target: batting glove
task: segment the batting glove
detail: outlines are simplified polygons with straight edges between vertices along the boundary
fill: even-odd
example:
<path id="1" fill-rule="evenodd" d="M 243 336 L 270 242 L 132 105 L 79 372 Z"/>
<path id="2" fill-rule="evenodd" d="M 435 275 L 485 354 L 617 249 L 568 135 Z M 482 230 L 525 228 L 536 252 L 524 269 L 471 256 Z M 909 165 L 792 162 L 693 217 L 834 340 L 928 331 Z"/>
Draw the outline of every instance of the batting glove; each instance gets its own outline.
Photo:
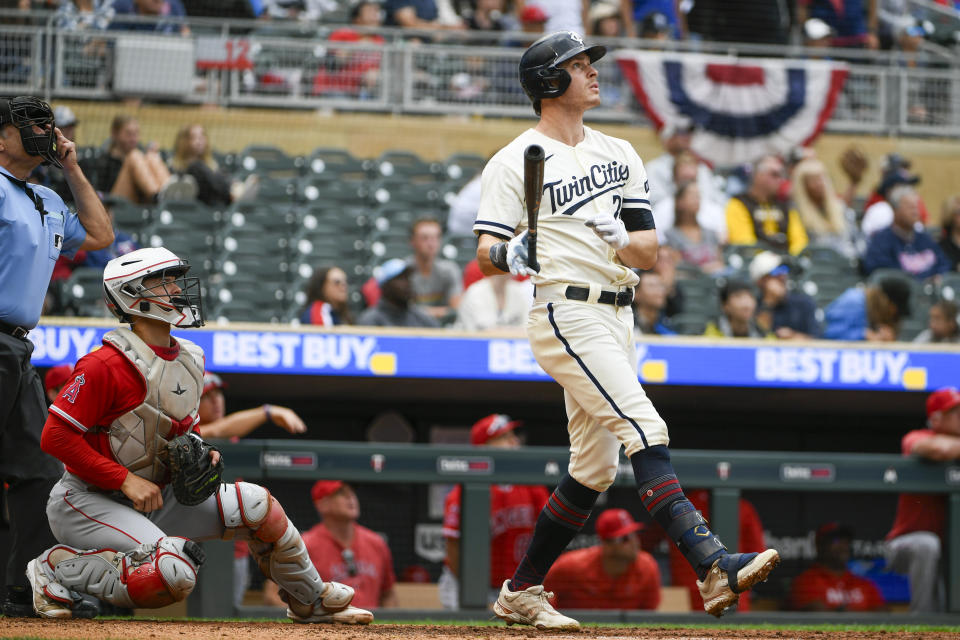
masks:
<path id="1" fill-rule="evenodd" d="M 506 261 L 511 274 L 515 276 L 530 275 L 537 273 L 527 265 L 528 253 L 528 231 L 524 230 L 520 235 L 516 236 L 509 241 L 507 246 Z"/>
<path id="2" fill-rule="evenodd" d="M 628 246 L 630 242 L 629 235 L 622 221 L 608 213 L 598 215 L 586 221 L 585 224 L 593 230 L 599 237 L 616 250 L 621 250 Z"/>

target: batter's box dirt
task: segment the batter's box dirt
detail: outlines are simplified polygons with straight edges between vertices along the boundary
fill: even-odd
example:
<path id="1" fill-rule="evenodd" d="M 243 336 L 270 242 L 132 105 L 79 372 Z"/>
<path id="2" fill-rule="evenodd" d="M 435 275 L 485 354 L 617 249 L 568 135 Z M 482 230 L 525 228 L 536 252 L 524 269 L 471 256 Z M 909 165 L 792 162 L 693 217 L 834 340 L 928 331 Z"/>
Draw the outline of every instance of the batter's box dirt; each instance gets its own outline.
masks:
<path id="1" fill-rule="evenodd" d="M 580 634 L 539 632 L 525 627 L 373 624 L 367 627 L 320 625 L 299 625 L 281 622 L 235 622 L 115 620 L 49 620 L 14 618 L 4 618 L 0 623 L 0 638 L 35 638 L 65 640 L 290 640 L 310 639 L 339 640 L 470 640 L 478 638 L 489 640 L 520 640 L 537 637 L 553 640 L 633 640 L 638 639 L 663 640 L 788 640 L 795 639 L 830 640 L 957 640 L 958 634 L 948 632 L 844 631 L 707 628 L 617 627 L 600 627 L 586 626 Z"/>

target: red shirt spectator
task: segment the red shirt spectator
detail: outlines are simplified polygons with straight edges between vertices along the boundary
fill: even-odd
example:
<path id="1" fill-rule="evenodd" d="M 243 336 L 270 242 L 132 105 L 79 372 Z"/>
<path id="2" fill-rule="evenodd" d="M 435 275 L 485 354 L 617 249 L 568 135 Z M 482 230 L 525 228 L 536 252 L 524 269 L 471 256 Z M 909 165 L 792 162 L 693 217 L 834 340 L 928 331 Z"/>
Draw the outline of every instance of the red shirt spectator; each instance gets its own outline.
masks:
<path id="1" fill-rule="evenodd" d="M 609 509 L 601 514 L 597 521 L 596 528 L 602 544 L 562 554 L 554 564 L 544 580 L 545 589 L 554 593 L 554 606 L 561 608 L 586 609 L 656 609 L 661 601 L 660 574 L 656 561 L 650 554 L 641 550 L 637 532 L 641 527 L 624 509 Z"/>
<path id="2" fill-rule="evenodd" d="M 319 523 L 302 535 L 311 560 L 324 580 L 333 580 L 353 587 L 356 593 L 353 601 L 366 608 L 378 608 L 384 595 L 391 591 L 396 581 L 393 566 L 392 554 L 381 536 L 361 525 L 355 525 L 354 539 L 350 548 L 343 547 L 333 536 L 323 523 Z"/>
<path id="3" fill-rule="evenodd" d="M 816 563 L 794 580 L 791 593 L 791 605 L 793 609 L 813 611 L 876 611 L 885 609 L 885 601 L 876 585 L 869 580 L 853 574 L 846 568 L 851 556 L 853 534 L 851 529 L 835 522 L 829 522 L 819 527 L 815 536 L 816 554 Z"/>

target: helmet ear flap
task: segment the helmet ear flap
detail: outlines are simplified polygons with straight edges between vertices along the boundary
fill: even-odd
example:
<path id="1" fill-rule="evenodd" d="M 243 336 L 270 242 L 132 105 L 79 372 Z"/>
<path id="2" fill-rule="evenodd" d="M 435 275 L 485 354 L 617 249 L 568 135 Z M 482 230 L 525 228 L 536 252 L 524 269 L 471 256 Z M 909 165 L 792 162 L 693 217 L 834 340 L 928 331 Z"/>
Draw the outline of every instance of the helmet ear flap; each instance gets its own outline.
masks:
<path id="1" fill-rule="evenodd" d="M 572 80 L 571 76 L 565 69 L 556 67 L 549 67 L 540 70 L 538 74 L 541 86 L 541 97 L 546 98 L 558 97 L 564 93 L 569 86 Z"/>

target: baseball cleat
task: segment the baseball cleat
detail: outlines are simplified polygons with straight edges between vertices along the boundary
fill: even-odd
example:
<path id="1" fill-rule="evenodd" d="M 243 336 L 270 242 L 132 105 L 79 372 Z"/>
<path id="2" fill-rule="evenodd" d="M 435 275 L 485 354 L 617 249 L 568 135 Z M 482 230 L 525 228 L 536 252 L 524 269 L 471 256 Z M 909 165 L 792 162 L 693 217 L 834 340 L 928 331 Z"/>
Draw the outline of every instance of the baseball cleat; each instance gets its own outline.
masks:
<path id="1" fill-rule="evenodd" d="M 29 562 L 25 571 L 33 592 L 32 604 L 34 612 L 42 617 L 63 619 L 73 617 L 72 606 L 73 600 L 69 591 L 61 585 L 50 580 L 45 573 L 38 558 Z"/>
<path id="2" fill-rule="evenodd" d="M 284 592 L 283 595 L 289 606 L 287 613 L 288 618 L 295 622 L 302 623 L 326 623 L 360 625 L 370 624 L 373 620 L 373 614 L 369 611 L 349 605 L 354 596 L 354 588 L 335 582 L 327 581 L 320 597 L 312 606 L 305 607 Z"/>
<path id="3" fill-rule="evenodd" d="M 704 608 L 706 612 L 717 617 L 721 617 L 727 608 L 737 603 L 740 593 L 767 579 L 768 575 L 780 562 L 779 553 L 772 548 L 759 553 L 749 553 L 727 554 L 716 560 L 704 580 L 696 582 L 704 603 Z"/>
<path id="4" fill-rule="evenodd" d="M 561 614 L 550 604 L 549 599 L 553 597 L 553 593 L 545 591 L 543 585 L 531 586 L 524 590 L 515 592 L 508 589 L 509 580 L 505 580 L 493 608 L 495 614 L 500 618 L 506 621 L 508 625 L 517 624 L 529 625 L 541 630 L 580 631 L 579 622 Z"/>

